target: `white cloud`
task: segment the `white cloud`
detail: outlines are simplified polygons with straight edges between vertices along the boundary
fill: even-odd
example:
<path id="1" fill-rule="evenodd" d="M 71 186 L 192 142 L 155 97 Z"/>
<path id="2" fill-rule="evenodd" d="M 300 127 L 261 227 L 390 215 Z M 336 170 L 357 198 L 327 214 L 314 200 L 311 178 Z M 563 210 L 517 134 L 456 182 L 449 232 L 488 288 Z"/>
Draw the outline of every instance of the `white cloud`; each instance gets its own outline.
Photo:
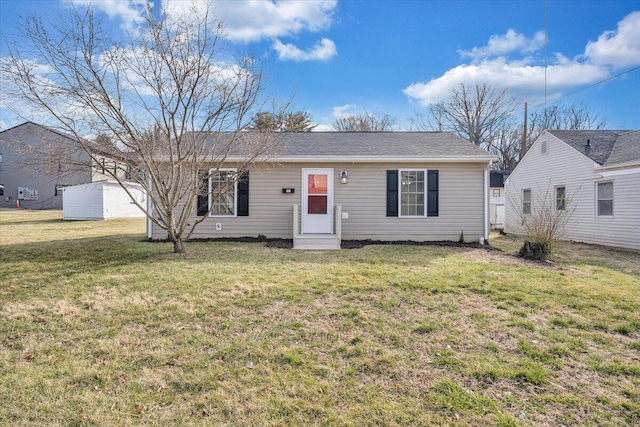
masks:
<path id="1" fill-rule="evenodd" d="M 340 106 L 334 106 L 330 116 L 326 116 L 322 118 L 313 130 L 317 132 L 328 131 L 335 131 L 333 124 L 337 118 L 338 119 L 343 118 L 347 116 L 356 115 L 362 113 L 355 104 L 345 104 Z"/>
<path id="2" fill-rule="evenodd" d="M 235 0 L 213 2 L 214 15 L 224 23 L 224 29 L 229 39 L 240 42 L 250 42 L 294 35 L 305 31 L 316 32 L 328 28 L 332 21 L 333 14 L 338 0 L 278 1 L 265 1 Z M 201 8 L 207 7 L 203 1 L 195 2 L 183 0 L 163 0 L 170 13 L 181 13 L 192 7 Z"/>
<path id="3" fill-rule="evenodd" d="M 198 15 L 202 17 L 209 1 L 214 17 L 223 22 L 225 32 L 230 40 L 244 43 L 295 35 L 305 31 L 314 32 L 326 29 L 331 25 L 335 9 L 337 5 L 337 0 L 310 0 L 300 1 L 266 0 L 262 1 L 248 0 L 218 1 L 208 0 L 156 0 L 152 5 L 164 7 L 171 17 L 190 13 L 194 10 L 203 12 Z M 112 19 L 121 19 L 123 29 L 134 29 L 144 21 L 146 0 L 65 0 L 75 5 L 89 5 L 105 13 Z"/>
<path id="4" fill-rule="evenodd" d="M 469 57 L 474 59 L 478 59 L 496 56 L 505 55 L 512 52 L 527 53 L 533 52 L 538 50 L 544 46 L 544 40 L 545 38 L 543 30 L 538 32 L 532 38 L 528 38 L 524 35 L 519 33 L 513 29 L 509 29 L 504 35 L 492 35 L 487 45 L 480 47 L 475 47 L 469 51 L 461 50 L 458 51 L 462 57 Z"/>
<path id="5" fill-rule="evenodd" d="M 337 54 L 335 43 L 327 38 L 324 38 L 312 48 L 310 50 L 304 51 L 292 44 L 286 43 L 288 44 L 283 43 L 279 40 L 275 40 L 273 47 L 278 53 L 278 58 L 282 60 L 290 60 L 298 62 L 307 61 L 327 61 Z"/>
<path id="6" fill-rule="evenodd" d="M 405 95 L 423 105 L 428 105 L 449 99 L 451 89 L 461 84 L 472 85 L 486 82 L 498 88 L 508 88 L 511 96 L 534 103 L 543 102 L 545 92 L 545 67 L 530 57 L 513 58 L 515 53 L 527 55 L 541 48 L 544 42 L 544 35 L 538 32 L 531 40 L 513 30 L 508 30 L 505 34 L 492 36 L 486 46 L 476 47 L 469 51 L 458 51 L 461 55 L 472 59 L 471 63 L 460 65 L 429 81 L 413 83 L 402 91 Z M 618 31 L 608 31 L 603 33 L 596 42 L 588 42 L 584 55 L 571 60 L 558 52 L 550 61 L 546 69 L 546 92 L 549 100 L 559 96 L 565 91 L 604 80 L 612 76 L 612 67 L 632 66 L 640 64 L 640 12 L 633 12 L 618 23 Z"/>
<path id="7" fill-rule="evenodd" d="M 312 131 L 315 132 L 328 132 L 333 131 L 335 130 L 331 124 L 325 124 L 318 124 L 314 127 Z"/>
<path id="8" fill-rule="evenodd" d="M 477 64 L 461 65 L 446 72 L 441 76 L 428 82 L 415 83 L 404 89 L 405 95 L 418 101 L 422 106 L 436 103 L 449 99 L 451 88 L 457 87 L 461 84 L 472 85 L 485 82 L 499 88 L 508 87 L 511 95 L 517 98 L 523 98 L 531 102 L 539 102 L 544 95 L 545 69 L 540 65 L 532 65 L 522 61 L 508 61 L 504 58 L 489 59 Z M 551 96 L 569 88 L 591 83 L 607 77 L 609 73 L 608 68 L 592 64 L 569 61 L 565 57 L 560 57 L 561 61 L 547 67 L 547 91 Z"/>
<path id="9" fill-rule="evenodd" d="M 585 55 L 592 63 L 610 65 L 616 68 L 634 66 L 640 64 L 640 11 L 636 11 L 628 15 L 618 23 L 618 28 L 614 31 L 607 31 L 600 35 L 597 41 L 588 43 L 585 50 Z"/>
<path id="10" fill-rule="evenodd" d="M 144 20 L 144 11 L 146 6 L 146 0 L 67 0 L 71 3 L 77 5 L 84 5 L 91 6 L 107 14 L 112 19 L 119 18 L 122 22 L 121 27 L 126 30 L 132 29 L 141 24 Z"/>
<path id="11" fill-rule="evenodd" d="M 345 105 L 333 107 L 332 112 L 333 118 L 335 119 L 342 118 L 348 116 L 357 114 L 357 111 L 355 110 L 356 106 L 355 104 L 345 104 Z"/>

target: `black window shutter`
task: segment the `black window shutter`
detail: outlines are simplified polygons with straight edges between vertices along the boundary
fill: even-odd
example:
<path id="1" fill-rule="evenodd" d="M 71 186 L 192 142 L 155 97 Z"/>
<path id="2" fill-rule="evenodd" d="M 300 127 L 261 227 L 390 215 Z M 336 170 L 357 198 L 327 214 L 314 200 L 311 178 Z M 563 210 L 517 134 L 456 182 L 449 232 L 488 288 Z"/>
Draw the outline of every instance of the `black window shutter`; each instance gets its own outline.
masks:
<path id="1" fill-rule="evenodd" d="M 239 176 L 237 186 L 237 195 L 238 201 L 237 212 L 237 216 L 249 216 L 249 172 L 244 172 Z"/>
<path id="2" fill-rule="evenodd" d="M 427 173 L 428 174 L 427 179 L 427 216 L 439 216 L 439 198 L 438 194 L 439 182 L 439 170 L 428 170 Z"/>
<path id="3" fill-rule="evenodd" d="M 393 217 L 398 217 L 398 170 L 387 170 L 387 205 L 386 216 Z"/>
<path id="4" fill-rule="evenodd" d="M 209 181 L 208 177 L 202 178 L 201 184 L 200 191 L 197 197 L 197 216 L 205 216 L 209 210 L 208 203 L 208 193 L 210 192 L 209 185 Z M 201 175 L 206 175 L 206 172 L 202 172 Z"/>

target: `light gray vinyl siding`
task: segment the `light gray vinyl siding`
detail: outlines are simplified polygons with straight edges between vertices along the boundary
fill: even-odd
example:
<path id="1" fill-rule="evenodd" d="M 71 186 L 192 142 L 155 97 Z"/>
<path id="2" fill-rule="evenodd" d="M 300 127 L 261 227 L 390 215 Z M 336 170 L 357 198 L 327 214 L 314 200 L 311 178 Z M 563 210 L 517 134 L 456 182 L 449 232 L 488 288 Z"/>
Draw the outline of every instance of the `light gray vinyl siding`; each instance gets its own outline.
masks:
<path id="1" fill-rule="evenodd" d="M 334 204 L 341 204 L 343 213 L 348 213 L 349 218 L 342 220 L 342 239 L 406 240 L 425 241 L 448 240 L 457 241 L 462 231 L 468 240 L 477 240 L 484 233 L 484 169 L 487 164 L 418 164 L 409 166 L 405 164 L 296 164 L 271 165 L 251 170 L 249 183 L 249 217 L 210 217 L 198 226 L 191 238 L 242 237 L 255 237 L 262 235 L 272 238 L 293 238 L 293 204 L 301 204 L 302 190 L 302 168 L 334 168 Z M 386 217 L 386 171 L 393 169 L 439 169 L 439 216 L 418 218 Z M 154 226 L 151 238 L 161 239 L 166 237 L 166 233 Z M 348 170 L 349 184 L 340 184 L 340 170 Z M 295 194 L 282 194 L 282 188 L 295 188 Z M 220 223 L 222 229 L 216 232 L 216 223 Z"/>
<path id="2" fill-rule="evenodd" d="M 72 140 L 35 124 L 28 122 L 13 128 L 0 132 L 0 152 L 3 156 L 2 169 L 0 173 L 0 184 L 4 185 L 4 194 L 0 199 L 0 208 L 15 207 L 18 196 L 18 187 L 24 187 L 38 191 L 38 200 L 19 200 L 22 208 L 37 209 L 62 209 L 63 194 L 56 195 L 55 190 L 56 185 L 73 185 L 91 182 L 91 171 L 89 167 L 79 168 L 73 164 L 69 163 L 69 156 L 74 158 L 76 163 L 81 161 L 88 162 L 88 156 L 79 150 L 77 144 Z"/>
<path id="3" fill-rule="evenodd" d="M 552 135 L 545 133 L 535 143 L 508 179 L 508 183 L 505 187 L 507 195 L 507 215 L 506 232 L 522 235 L 521 216 L 521 191 L 525 188 L 531 188 L 533 206 L 541 202 L 547 192 L 549 196 L 548 202 L 553 203 L 555 195 L 555 186 L 565 186 L 567 205 L 567 212 L 571 215 L 569 221 L 562 234 L 562 239 L 625 248 L 640 249 L 640 172 L 639 168 L 607 173 L 593 170 L 601 166 Z M 596 212 L 596 186 L 597 182 L 613 182 L 613 217 L 597 217 Z M 540 146 L 543 141 L 547 142 L 547 153 L 542 155 Z"/>

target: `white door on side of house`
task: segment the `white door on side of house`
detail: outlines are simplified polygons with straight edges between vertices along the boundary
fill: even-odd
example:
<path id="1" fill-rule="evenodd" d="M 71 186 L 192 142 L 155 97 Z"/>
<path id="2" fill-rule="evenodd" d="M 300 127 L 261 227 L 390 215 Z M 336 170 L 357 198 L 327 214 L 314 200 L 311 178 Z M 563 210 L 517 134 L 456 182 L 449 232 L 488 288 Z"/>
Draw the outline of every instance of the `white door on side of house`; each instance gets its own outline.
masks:
<path id="1" fill-rule="evenodd" d="M 301 218 L 303 234 L 332 234 L 333 230 L 333 169 L 302 169 L 302 213 Z"/>
<path id="2" fill-rule="evenodd" d="M 505 227 L 506 213 L 506 208 L 504 204 L 500 205 L 496 205 L 496 221 L 494 227 L 497 229 L 504 229 Z"/>

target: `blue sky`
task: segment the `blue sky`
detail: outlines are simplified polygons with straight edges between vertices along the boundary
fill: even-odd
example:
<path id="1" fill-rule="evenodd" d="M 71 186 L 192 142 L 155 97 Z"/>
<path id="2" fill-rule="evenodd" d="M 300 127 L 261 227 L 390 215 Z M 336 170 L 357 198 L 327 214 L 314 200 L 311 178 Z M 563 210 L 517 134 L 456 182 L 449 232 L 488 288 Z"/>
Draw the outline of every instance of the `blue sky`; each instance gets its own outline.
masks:
<path id="1" fill-rule="evenodd" d="M 547 103 L 580 104 L 607 119 L 609 128 L 640 129 L 640 1 L 456 1 L 254 1 L 215 1 L 218 18 L 224 21 L 228 36 L 239 51 L 249 51 L 264 61 L 268 92 L 283 101 L 293 97 L 293 109 L 308 111 L 319 129 L 326 129 L 340 115 L 366 111 L 395 116 L 397 130 L 408 130 L 410 119 L 429 104 L 445 100 L 452 86 L 487 82 L 500 88 L 507 87 L 520 106 L 528 101 L 530 111 L 545 106 L 544 66 L 546 57 Z M 1 0 L 0 5 L 0 22 L 3 41 L 0 56 L 6 56 L 5 42 L 16 40 L 15 19 L 25 14 L 50 15 L 67 6 L 69 0 L 29 1 Z M 93 4 L 102 12 L 114 31 L 135 27 L 143 0 L 94 0 Z M 6 108 L 8 104 L 19 109 L 19 101 L 2 98 L 0 102 L 0 130 L 23 121 Z M 156 0 L 156 5 L 168 1 L 177 9 L 188 3 L 183 0 Z M 547 24 L 547 43 L 545 48 L 545 20 Z M 76 0 L 77 4 L 91 0 Z M 29 111 L 21 110 L 29 118 Z"/>

